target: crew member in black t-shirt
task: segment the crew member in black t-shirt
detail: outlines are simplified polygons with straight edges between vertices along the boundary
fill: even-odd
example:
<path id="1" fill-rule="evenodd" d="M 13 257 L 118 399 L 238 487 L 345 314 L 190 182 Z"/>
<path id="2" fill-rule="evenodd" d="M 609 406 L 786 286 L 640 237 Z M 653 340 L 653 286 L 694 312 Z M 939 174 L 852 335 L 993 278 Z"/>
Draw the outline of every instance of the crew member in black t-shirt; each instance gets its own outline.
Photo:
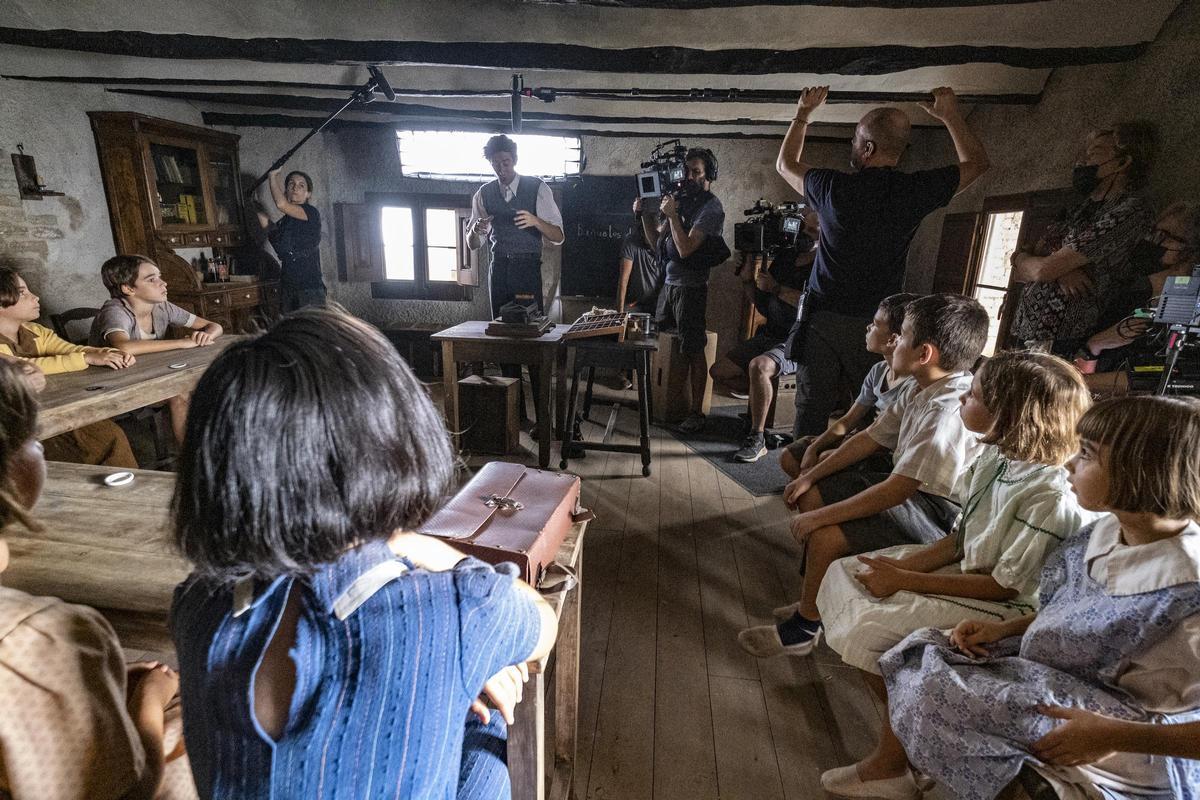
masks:
<path id="1" fill-rule="evenodd" d="M 290 171 L 284 180 L 280 180 L 281 168 L 270 172 L 268 184 L 275 204 L 283 216 L 273 224 L 265 211 L 259 210 L 257 216 L 280 260 L 282 268 L 280 281 L 281 309 L 285 313 L 310 305 L 323 305 L 326 300 L 326 288 L 322 277 L 319 248 L 321 228 L 319 211 L 309 203 L 313 186 L 310 176 L 302 171 Z"/>
<path id="2" fill-rule="evenodd" d="M 983 146 L 967 126 L 951 88 L 934 89 L 932 104 L 921 104 L 925 111 L 945 125 L 956 147 L 957 165 L 908 173 L 895 169 L 910 139 L 910 122 L 901 110 L 885 106 L 868 112 L 858 123 L 851 145 L 851 172 L 813 168 L 802 159 L 804 140 L 809 118 L 825 101 L 829 87 L 805 88 L 776 162 L 778 172 L 819 214 L 821 234 L 802 316 L 792 332 L 790 356 L 797 364 L 795 436 L 816 435 L 824 431 L 829 415 L 843 398 L 849 401 L 877 357 L 864 350 L 862 334 L 882 298 L 901 292 L 909 246 L 920 222 L 983 174 L 991 166 Z"/>
<path id="3" fill-rule="evenodd" d="M 685 153 L 685 179 L 679 192 L 662 196 L 659 212 L 664 225 L 656 229 L 651 216 L 642 213 L 640 197 L 633 205 L 634 212 L 642 215 L 642 224 L 647 241 L 657 236 L 657 256 L 664 269 L 664 285 L 657 298 L 656 321 L 661 331 L 675 331 L 679 338 L 680 351 L 687 365 L 690 411 L 678 427 L 681 432 L 689 434 L 701 431 L 705 424 L 703 401 L 709 379 L 705 350 L 707 341 L 707 290 L 711 270 L 725 261 L 731 255 L 722 237 L 725 215 L 721 202 L 709 189 L 717 177 L 717 160 L 712 151 L 705 148 L 693 148 Z"/>
<path id="4" fill-rule="evenodd" d="M 647 243 L 643 227 L 639 222 L 632 226 L 623 239 L 620 253 L 617 301 L 616 308 L 629 312 L 655 314 L 658 297 L 664 282 L 664 266 L 651 245 Z"/>

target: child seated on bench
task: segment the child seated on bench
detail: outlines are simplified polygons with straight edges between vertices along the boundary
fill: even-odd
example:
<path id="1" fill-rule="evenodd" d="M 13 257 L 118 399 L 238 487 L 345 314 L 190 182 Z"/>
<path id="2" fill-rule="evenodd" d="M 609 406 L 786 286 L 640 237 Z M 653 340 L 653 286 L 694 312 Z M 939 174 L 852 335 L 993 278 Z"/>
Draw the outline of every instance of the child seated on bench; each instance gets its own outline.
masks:
<path id="1" fill-rule="evenodd" d="M 1096 404 L 1079 422 L 1080 451 L 1068 464 L 1072 489 L 1083 508 L 1108 514 L 1069 537 L 1047 561 L 1041 575 L 1038 613 L 1009 620 L 977 618 L 958 624 L 949 635 L 932 627 L 914 632 L 879 660 L 890 700 L 892 724 L 912 764 L 944 786 L 946 796 L 968 800 L 992 800 L 1007 791 L 1022 772 L 1034 769 L 1062 799 L 1191 800 L 1200 788 L 1200 523 L 1200 476 L 1194 459 L 1200 450 L 1200 399 L 1144 396 L 1106 400 Z"/>
<path id="2" fill-rule="evenodd" d="M 101 278 L 110 296 L 93 320 L 88 343 L 95 347 L 111 347 L 131 355 L 208 346 L 223 333 L 221 325 L 197 316 L 167 301 L 168 288 L 157 265 L 147 258 L 139 255 L 119 255 L 107 260 L 101 267 Z M 182 441 L 186 420 L 189 394 L 184 393 L 168 399 L 173 432 L 178 443 Z M 166 338 L 170 327 L 190 329 L 191 333 L 185 338 Z"/>
<path id="3" fill-rule="evenodd" d="M 122 647 L 109 623 L 96 610 L 0 586 L 0 796 L 16 799 L 90 800 L 97 798 L 192 800 L 197 797 L 183 745 L 177 674 L 155 661 L 125 665 Z M 0 530 L 11 536 L 40 533 L 35 507 L 45 478 L 45 464 L 36 437 L 36 404 L 28 385 L 30 368 L 0 358 Z M 8 546 L 0 537 L 0 574 L 8 565 Z"/>
<path id="4" fill-rule="evenodd" d="M 49 329 L 34 322 L 40 315 L 40 300 L 28 287 L 18 272 L 12 268 L 0 267 L 0 357 L 20 359 L 37 370 L 26 378 L 36 390 L 45 385 L 45 375 L 83 370 L 92 365 L 121 369 L 134 364 L 134 357 L 111 348 L 84 347 L 66 342 Z M 43 442 L 46 457 L 51 460 L 129 468 L 138 468 L 127 438 L 119 426 L 111 420 L 103 420 L 48 439 Z"/>

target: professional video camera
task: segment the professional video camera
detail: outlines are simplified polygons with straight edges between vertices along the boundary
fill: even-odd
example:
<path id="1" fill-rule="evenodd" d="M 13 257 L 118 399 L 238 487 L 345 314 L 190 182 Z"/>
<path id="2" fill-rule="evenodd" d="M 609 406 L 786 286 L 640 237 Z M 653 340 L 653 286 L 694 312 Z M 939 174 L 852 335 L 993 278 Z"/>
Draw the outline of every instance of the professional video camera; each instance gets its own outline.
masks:
<path id="1" fill-rule="evenodd" d="M 794 246 L 803 238 L 807 238 L 803 232 L 804 217 L 807 207 L 803 202 L 788 202 L 772 204 L 760 198 L 753 207 L 744 211 L 749 220 L 734 225 L 734 235 L 735 249 L 744 253 L 765 253 L 770 255 L 783 246 Z"/>
<path id="2" fill-rule="evenodd" d="M 688 149 L 680 143 L 679 138 L 656 144 L 649 160 L 640 164 L 642 171 L 637 176 L 639 198 L 657 198 L 670 194 L 675 194 L 682 190 L 687 180 L 686 156 Z"/>

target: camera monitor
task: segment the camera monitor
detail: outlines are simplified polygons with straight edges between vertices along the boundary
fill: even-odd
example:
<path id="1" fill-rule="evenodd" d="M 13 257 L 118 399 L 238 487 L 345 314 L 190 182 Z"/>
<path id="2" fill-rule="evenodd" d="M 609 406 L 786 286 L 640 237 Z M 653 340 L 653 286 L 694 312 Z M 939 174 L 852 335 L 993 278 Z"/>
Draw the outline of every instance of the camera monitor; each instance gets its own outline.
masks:
<path id="1" fill-rule="evenodd" d="M 799 217 L 785 217 L 783 220 L 782 229 L 785 234 L 797 234 L 801 231 L 802 221 Z"/>
<path id="2" fill-rule="evenodd" d="M 1160 324 L 1194 326 L 1200 323 L 1200 265 L 1193 268 L 1191 276 L 1173 276 L 1168 278 L 1160 296 L 1160 303 L 1156 310 L 1154 321 Z"/>
<path id="3" fill-rule="evenodd" d="M 637 177 L 639 198 L 656 198 L 662 195 L 658 172 L 651 171 L 639 173 Z"/>

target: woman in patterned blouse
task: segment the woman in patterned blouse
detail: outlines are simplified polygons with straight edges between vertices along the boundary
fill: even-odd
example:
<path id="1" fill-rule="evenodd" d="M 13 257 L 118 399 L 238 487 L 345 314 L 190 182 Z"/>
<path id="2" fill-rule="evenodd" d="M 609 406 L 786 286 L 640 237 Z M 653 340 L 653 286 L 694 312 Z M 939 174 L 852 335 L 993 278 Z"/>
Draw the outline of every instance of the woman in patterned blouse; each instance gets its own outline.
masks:
<path id="1" fill-rule="evenodd" d="M 1070 358 L 1093 331 L 1111 292 L 1124 281 L 1124 271 L 1133 248 L 1150 228 L 1153 220 L 1149 203 L 1137 192 L 1145 183 L 1155 149 L 1155 133 L 1152 124 L 1142 120 L 1119 123 L 1111 129 L 1093 132 L 1088 136 L 1085 159 L 1073 169 L 1072 186 L 1087 197 L 1050 230 L 1034 252 L 1017 251 L 1012 258 L 1014 280 L 1026 282 L 1012 326 L 1012 337 L 1020 343 Z"/>

